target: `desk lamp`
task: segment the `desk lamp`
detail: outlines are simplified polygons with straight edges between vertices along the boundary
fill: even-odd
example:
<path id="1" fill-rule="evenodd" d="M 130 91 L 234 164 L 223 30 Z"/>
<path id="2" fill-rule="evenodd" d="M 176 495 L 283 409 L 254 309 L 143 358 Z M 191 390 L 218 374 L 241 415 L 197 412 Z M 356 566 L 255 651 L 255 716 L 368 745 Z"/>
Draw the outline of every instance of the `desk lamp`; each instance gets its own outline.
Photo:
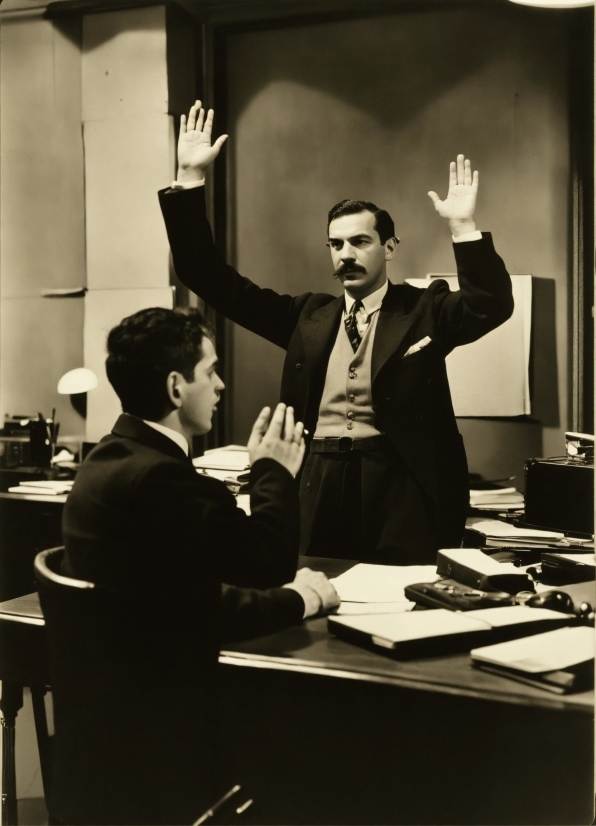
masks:
<path id="1" fill-rule="evenodd" d="M 76 368 L 66 373 L 60 378 L 57 388 L 57 392 L 62 395 L 70 395 L 71 404 L 76 411 L 84 418 L 86 418 L 87 412 L 87 392 L 94 389 L 98 386 L 98 379 L 95 373 L 91 370 L 87 368 Z"/>

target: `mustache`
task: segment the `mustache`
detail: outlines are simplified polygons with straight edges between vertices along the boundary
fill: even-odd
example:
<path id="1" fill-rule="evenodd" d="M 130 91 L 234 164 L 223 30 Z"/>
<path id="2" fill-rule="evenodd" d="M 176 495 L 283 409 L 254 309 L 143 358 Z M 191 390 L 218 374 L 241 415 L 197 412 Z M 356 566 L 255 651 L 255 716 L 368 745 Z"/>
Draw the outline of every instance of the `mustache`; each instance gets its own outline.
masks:
<path id="1" fill-rule="evenodd" d="M 347 263 L 342 265 L 333 272 L 333 278 L 338 278 L 343 275 L 351 273 L 362 273 L 366 274 L 366 269 L 360 265 L 353 263 Z"/>

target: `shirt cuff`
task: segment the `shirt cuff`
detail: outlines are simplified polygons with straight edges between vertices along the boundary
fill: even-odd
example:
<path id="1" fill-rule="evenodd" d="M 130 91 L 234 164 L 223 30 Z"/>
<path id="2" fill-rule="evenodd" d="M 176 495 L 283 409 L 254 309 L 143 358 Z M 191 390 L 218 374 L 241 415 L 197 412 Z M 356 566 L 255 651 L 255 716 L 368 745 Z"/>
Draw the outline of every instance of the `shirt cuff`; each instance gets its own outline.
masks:
<path id="1" fill-rule="evenodd" d="M 185 189 L 189 189 L 204 186 L 205 181 L 203 180 L 201 181 L 196 181 L 184 183 L 176 181 L 172 182 L 171 189 L 178 190 Z"/>
<path id="2" fill-rule="evenodd" d="M 473 231 L 456 236 L 452 236 L 453 243 L 458 243 L 470 241 L 482 240 L 482 235 L 481 231 Z"/>

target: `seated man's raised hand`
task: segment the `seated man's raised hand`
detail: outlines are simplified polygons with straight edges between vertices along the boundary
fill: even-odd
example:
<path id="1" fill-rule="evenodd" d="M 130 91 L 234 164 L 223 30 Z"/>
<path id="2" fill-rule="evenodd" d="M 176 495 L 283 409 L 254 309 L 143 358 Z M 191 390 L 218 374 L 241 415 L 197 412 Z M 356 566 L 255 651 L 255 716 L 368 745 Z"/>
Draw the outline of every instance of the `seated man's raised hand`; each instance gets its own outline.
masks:
<path id="1" fill-rule="evenodd" d="M 261 458 L 270 458 L 280 463 L 295 477 L 301 466 L 305 450 L 305 445 L 303 436 L 304 428 L 301 422 L 295 423 L 293 408 L 279 403 L 270 419 L 270 407 L 264 407 L 254 424 L 247 446 L 249 453 L 251 465 Z"/>

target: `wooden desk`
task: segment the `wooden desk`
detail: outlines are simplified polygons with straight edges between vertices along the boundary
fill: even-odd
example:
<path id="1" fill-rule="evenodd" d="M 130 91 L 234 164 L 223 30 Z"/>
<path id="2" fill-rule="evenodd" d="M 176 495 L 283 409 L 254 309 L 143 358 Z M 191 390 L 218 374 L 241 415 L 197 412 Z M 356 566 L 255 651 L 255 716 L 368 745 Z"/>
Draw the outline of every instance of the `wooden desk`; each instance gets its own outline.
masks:
<path id="1" fill-rule="evenodd" d="M 33 560 L 39 551 L 62 544 L 61 524 L 62 514 L 66 496 L 49 496 L 0 492 L 0 602 L 33 592 L 36 588 L 33 570 Z"/>
<path id="2" fill-rule="evenodd" d="M 294 628 L 250 642 L 226 647 L 222 654 L 222 720 L 240 778 L 261 802 L 258 815 L 263 824 L 557 824 L 591 823 L 593 818 L 593 693 L 561 696 L 472 669 L 468 654 L 403 662 L 349 644 L 328 635 L 326 619 L 316 619 Z M 352 566 L 352 561 L 309 559 L 306 563 L 333 576 Z"/>
<path id="3" fill-rule="evenodd" d="M 313 619 L 299 626 L 245 643 L 227 646 L 221 653 L 221 736 L 236 779 L 247 786 L 258 802 L 257 822 L 264 824 L 447 824 L 484 826 L 490 824 L 589 824 L 593 819 L 593 694 L 589 692 L 564 697 L 472 669 L 468 654 L 403 662 L 353 646 L 327 634 L 326 619 Z M 309 558 L 301 561 L 332 576 L 352 566 L 354 562 Z M 35 597 L 26 604 L 21 601 L 14 612 L 39 620 L 42 615 Z"/>

